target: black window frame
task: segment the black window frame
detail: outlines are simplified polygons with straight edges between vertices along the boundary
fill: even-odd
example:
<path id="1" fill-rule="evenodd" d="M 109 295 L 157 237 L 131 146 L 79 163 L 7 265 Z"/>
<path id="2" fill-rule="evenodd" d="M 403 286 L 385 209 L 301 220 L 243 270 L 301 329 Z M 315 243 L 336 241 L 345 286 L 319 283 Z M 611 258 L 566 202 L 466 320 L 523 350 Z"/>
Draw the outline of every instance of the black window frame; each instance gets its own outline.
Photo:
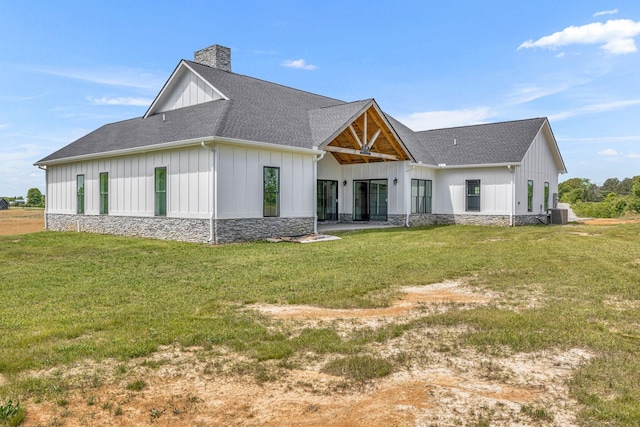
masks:
<path id="1" fill-rule="evenodd" d="M 527 212 L 533 212 L 533 201 L 534 181 L 532 180 L 528 180 L 527 183 Z"/>
<path id="2" fill-rule="evenodd" d="M 76 177 L 76 212 L 79 216 L 85 214 L 85 190 L 86 189 L 85 182 L 85 174 L 78 174 Z"/>
<path id="3" fill-rule="evenodd" d="M 465 211 L 470 212 L 481 212 L 481 179 L 473 179 L 471 180 L 465 180 Z M 476 189 L 472 195 L 470 189 L 472 188 Z M 476 199 L 475 203 L 470 203 L 470 201 Z M 474 207 L 477 203 L 477 209 Z"/>
<path id="4" fill-rule="evenodd" d="M 411 178 L 411 214 L 432 213 L 432 180 Z M 420 189 L 424 189 L 424 194 L 420 195 Z M 414 187 L 417 194 L 414 195 Z"/>
<path id="5" fill-rule="evenodd" d="M 545 212 L 549 210 L 549 205 L 550 187 L 550 183 L 548 182 L 544 182 L 544 210 Z"/>
<path id="6" fill-rule="evenodd" d="M 100 172 L 99 175 L 99 183 L 100 205 L 100 215 L 109 215 L 109 172 Z"/>
<path id="7" fill-rule="evenodd" d="M 167 167 L 156 167 L 154 170 L 154 215 L 167 217 L 167 186 L 168 182 Z M 164 171 L 164 188 L 159 188 L 159 172 Z"/>
<path id="8" fill-rule="evenodd" d="M 280 217 L 280 167 L 270 166 L 263 166 L 263 217 Z M 271 171 L 275 172 L 275 178 L 275 182 L 271 182 L 274 178 L 266 176 Z"/>

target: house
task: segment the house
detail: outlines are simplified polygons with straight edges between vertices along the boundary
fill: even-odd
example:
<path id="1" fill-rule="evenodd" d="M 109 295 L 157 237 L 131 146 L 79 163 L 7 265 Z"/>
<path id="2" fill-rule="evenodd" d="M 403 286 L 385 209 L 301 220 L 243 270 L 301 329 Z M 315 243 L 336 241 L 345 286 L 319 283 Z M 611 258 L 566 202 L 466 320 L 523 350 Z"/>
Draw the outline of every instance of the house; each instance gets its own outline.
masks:
<path id="1" fill-rule="evenodd" d="M 9 201 L 4 198 L 0 198 L 0 210 L 5 210 L 9 209 L 10 203 Z"/>
<path id="2" fill-rule="evenodd" d="M 216 45 L 196 52 L 193 61 L 181 60 L 143 117 L 105 125 L 35 163 L 46 171 L 46 228 L 217 243 L 246 241 L 278 236 L 295 236 L 316 232 L 318 222 L 371 222 L 402 226 L 434 224 L 489 224 L 511 226 L 545 221 L 548 207 L 555 204 L 559 173 L 567 172 L 548 120 L 543 118 L 415 132 L 384 112 L 374 99 L 346 102 L 231 72 L 230 49 Z"/>

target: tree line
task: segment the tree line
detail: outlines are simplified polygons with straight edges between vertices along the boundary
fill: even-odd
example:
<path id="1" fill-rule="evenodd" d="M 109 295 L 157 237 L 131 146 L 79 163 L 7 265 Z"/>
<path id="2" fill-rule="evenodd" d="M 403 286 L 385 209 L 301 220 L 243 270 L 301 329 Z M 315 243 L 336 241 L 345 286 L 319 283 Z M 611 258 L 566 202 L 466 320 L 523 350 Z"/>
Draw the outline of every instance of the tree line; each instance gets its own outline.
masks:
<path id="1" fill-rule="evenodd" d="M 560 202 L 571 204 L 572 209 L 577 215 L 585 217 L 608 218 L 615 218 L 627 215 L 632 215 L 640 213 L 640 175 L 632 178 L 626 178 L 621 181 L 617 178 L 608 178 L 601 186 L 591 183 L 589 179 L 583 178 L 573 178 L 559 184 L 558 190 Z"/>

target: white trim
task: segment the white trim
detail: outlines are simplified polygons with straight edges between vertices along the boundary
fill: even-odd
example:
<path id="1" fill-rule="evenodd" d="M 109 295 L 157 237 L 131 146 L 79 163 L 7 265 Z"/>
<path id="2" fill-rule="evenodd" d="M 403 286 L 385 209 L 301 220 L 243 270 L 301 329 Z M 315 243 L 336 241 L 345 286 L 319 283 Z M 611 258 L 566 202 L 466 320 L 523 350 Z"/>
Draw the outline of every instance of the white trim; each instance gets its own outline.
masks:
<path id="1" fill-rule="evenodd" d="M 481 164 L 455 165 L 440 164 L 437 166 L 431 166 L 437 169 L 459 169 L 482 168 L 506 167 L 514 167 L 521 166 L 521 162 L 512 162 L 508 163 L 503 163 Z"/>
<path id="2" fill-rule="evenodd" d="M 146 153 L 176 148 L 180 148 L 205 143 L 217 142 L 232 145 L 241 145 L 272 150 L 292 152 L 317 155 L 325 151 L 300 147 L 293 147 L 255 141 L 243 140 L 231 138 L 208 136 L 205 137 L 182 140 L 117 150 L 75 156 L 41 162 L 34 163 L 35 166 L 62 164 L 82 161 Z"/>

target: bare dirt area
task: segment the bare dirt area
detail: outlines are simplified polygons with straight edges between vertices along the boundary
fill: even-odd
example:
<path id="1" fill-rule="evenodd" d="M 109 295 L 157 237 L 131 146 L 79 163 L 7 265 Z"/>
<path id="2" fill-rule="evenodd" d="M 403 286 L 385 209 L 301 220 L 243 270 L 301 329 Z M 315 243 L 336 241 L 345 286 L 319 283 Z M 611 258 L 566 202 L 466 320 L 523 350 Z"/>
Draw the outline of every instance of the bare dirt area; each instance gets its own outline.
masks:
<path id="1" fill-rule="evenodd" d="M 30 233 L 44 230 L 44 210 L 40 209 L 34 209 L 12 208 L 14 209 L 0 210 L 0 235 L 9 235 Z"/>
<path id="2" fill-rule="evenodd" d="M 593 225 L 608 225 L 627 224 L 631 224 L 640 223 L 640 217 L 624 217 L 620 218 L 599 218 L 577 221 L 582 224 Z"/>
<path id="3" fill-rule="evenodd" d="M 186 425 L 193 426 L 357 426 L 576 425 L 577 403 L 570 398 L 567 381 L 577 367 L 591 358 L 591 354 L 581 349 L 527 353 L 502 352 L 500 356 L 487 356 L 470 349 L 455 349 L 455 336 L 468 331 L 463 327 L 424 327 L 411 329 L 398 338 L 371 345 L 367 352 L 378 357 L 398 361 L 391 375 L 362 383 L 323 373 L 321 368 L 337 355 L 298 354 L 284 366 L 281 361 L 259 362 L 221 348 L 181 348 L 169 346 L 150 356 L 123 362 L 111 360 L 81 363 L 59 372 L 33 372 L 31 376 L 57 375 L 68 379 L 72 391 L 65 399 L 27 400 L 25 426 L 134 426 L 147 425 L 170 426 Z M 326 324 L 345 332 L 386 322 L 407 322 L 416 316 L 444 310 L 461 309 L 492 303 L 497 296 L 472 290 L 457 281 L 427 286 L 404 288 L 402 297 L 389 308 L 360 310 L 332 310 L 303 306 L 254 305 L 247 308 L 278 319 L 294 330 L 301 330 L 313 322 L 317 325 Z"/>

